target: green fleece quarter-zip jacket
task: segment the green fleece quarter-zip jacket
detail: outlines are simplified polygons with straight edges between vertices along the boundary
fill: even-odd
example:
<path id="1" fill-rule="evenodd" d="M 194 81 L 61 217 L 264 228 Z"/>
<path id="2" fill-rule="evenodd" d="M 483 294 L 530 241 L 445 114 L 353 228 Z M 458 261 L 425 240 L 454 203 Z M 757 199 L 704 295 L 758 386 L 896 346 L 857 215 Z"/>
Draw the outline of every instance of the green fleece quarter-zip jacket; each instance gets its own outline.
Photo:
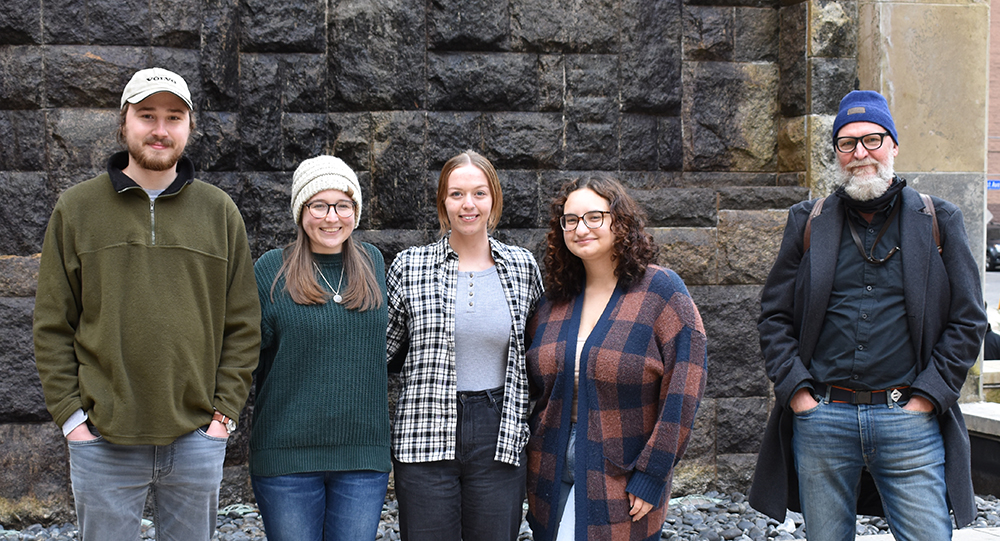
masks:
<path id="1" fill-rule="evenodd" d="M 110 157 L 107 173 L 68 188 L 58 200 L 50 218 L 41 255 L 34 318 L 35 357 L 48 409 L 59 426 L 81 407 L 104 438 L 111 443 L 163 445 L 210 422 L 215 409 L 236 420 L 246 400 L 259 353 L 260 311 L 252 261 L 243 220 L 234 202 L 220 189 L 195 179 L 193 165 L 186 157 L 177 163 L 178 177 L 155 201 L 121 171 L 129 161 L 125 152 Z"/>

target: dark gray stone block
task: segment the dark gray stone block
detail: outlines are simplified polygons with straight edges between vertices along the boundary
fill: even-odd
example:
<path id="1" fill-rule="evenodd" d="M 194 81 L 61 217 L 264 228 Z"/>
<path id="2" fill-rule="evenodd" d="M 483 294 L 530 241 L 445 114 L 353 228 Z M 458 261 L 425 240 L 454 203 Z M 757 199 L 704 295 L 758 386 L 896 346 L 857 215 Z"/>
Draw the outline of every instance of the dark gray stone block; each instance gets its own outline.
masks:
<path id="1" fill-rule="evenodd" d="M 498 175 L 503 193 L 503 210 L 498 227 L 507 229 L 516 228 L 530 228 L 537 226 L 539 218 L 539 207 L 538 180 L 537 175 L 534 171 L 512 170 L 500 170 Z"/>
<path id="2" fill-rule="evenodd" d="M 280 64 L 278 58 L 273 55 L 255 54 L 242 54 L 241 59 L 240 86 L 241 90 L 240 114 L 238 119 L 243 161 L 242 166 L 251 170 L 265 171 L 270 170 L 282 170 L 285 164 L 281 154 L 281 112 L 280 108 L 282 88 L 279 70 Z"/>
<path id="3" fill-rule="evenodd" d="M 247 185 L 246 195 L 239 207 L 247 225 L 247 231 L 254 257 L 258 257 L 270 249 L 283 246 L 295 239 L 296 229 L 290 209 L 291 173 L 252 173 L 245 176 Z"/>
<path id="4" fill-rule="evenodd" d="M 437 227 L 437 215 L 435 198 L 439 174 L 427 168 L 422 146 L 427 131 L 423 113 L 402 111 L 398 112 L 382 112 L 373 114 L 372 155 L 372 202 L 371 228 L 384 229 L 409 228 L 427 228 L 432 229 Z"/>
<path id="5" fill-rule="evenodd" d="M 8 0 L 5 4 L 4 9 L 0 10 L 0 45 L 37 45 L 42 43 L 41 36 L 41 3 L 36 0 Z"/>
<path id="6" fill-rule="evenodd" d="M 530 111 L 538 108 L 538 89 L 537 56 L 529 54 L 501 53 L 429 53 L 427 65 L 428 90 L 427 107 L 432 110 Z"/>
<path id="7" fill-rule="evenodd" d="M 121 121 L 118 111 L 105 109 L 80 109 L 67 108 L 53 110 L 46 115 L 46 138 L 48 142 L 46 168 L 54 174 L 67 176 L 76 183 L 106 170 L 106 163 L 111 154 L 121 149 L 116 140 L 116 135 Z"/>
<path id="8" fill-rule="evenodd" d="M 239 86 L 239 53 L 238 48 L 239 8 L 234 2 L 227 0 L 204 0 L 200 6 L 203 18 L 201 31 L 204 38 L 200 53 L 200 75 L 203 95 L 200 102 L 206 110 L 225 111 L 234 111 L 238 110 Z"/>
<path id="9" fill-rule="evenodd" d="M 297 52 L 318 53 L 324 51 L 326 34 L 324 26 L 326 18 L 326 3 L 321 0 L 301 0 L 294 2 L 276 2 L 269 0 L 240 0 L 240 45 L 244 52 L 273 52 L 288 53 Z"/>
<path id="10" fill-rule="evenodd" d="M 734 11 L 732 7 L 700 6 L 688 5 L 683 8 L 684 16 L 683 20 L 684 60 L 701 61 L 732 61 L 734 49 Z"/>
<path id="11" fill-rule="evenodd" d="M 233 171 L 238 169 L 239 162 L 240 136 L 238 129 L 239 123 L 238 114 L 234 113 L 208 111 L 197 115 L 197 128 L 200 133 L 197 141 L 190 141 L 185 153 L 194 161 L 196 170 L 201 171 Z"/>
<path id="12" fill-rule="evenodd" d="M 6 110 L 0 110 L 0 141 L 4 141 L 0 148 L 0 169 L 19 171 L 43 171 L 45 167 L 45 112 L 36 110 L 28 111 Z"/>
<path id="13" fill-rule="evenodd" d="M 509 51 L 510 33 L 509 1 L 505 0 L 433 0 L 427 4 L 427 25 L 428 47 L 433 50 L 476 51 Z"/>
<path id="14" fill-rule="evenodd" d="M 763 187 L 774 186 L 776 177 L 775 173 L 733 172 L 703 172 L 691 171 L 683 174 L 678 185 L 683 186 L 723 189 L 729 187 L 748 187 L 759 186 Z"/>
<path id="15" fill-rule="evenodd" d="M 718 397 L 755 397 L 766 396 L 770 388 L 765 371 L 756 324 L 760 309 L 759 305 L 760 285 L 736 286 L 693 285 L 689 289 L 702 317 L 708 339 L 709 369 L 705 396 Z"/>
<path id="16" fill-rule="evenodd" d="M 658 143 L 661 139 L 658 128 L 660 119 L 651 115 L 622 114 L 620 124 L 620 168 L 627 170 L 654 170 L 658 167 L 660 147 Z M 680 148 L 678 139 L 678 149 Z"/>
<path id="17" fill-rule="evenodd" d="M 38 269 L 40 258 L 38 253 L 30 256 L 10 256 L 0 257 L 0 297 L 23 297 L 34 298 L 36 290 Z"/>
<path id="18" fill-rule="evenodd" d="M 35 364 L 32 331 L 32 314 L 34 306 L 34 298 L 22 298 L 0 297 L 0 328 L 5 329 L 0 335 L 0 423 L 9 422 L 42 422 L 52 419 L 45 407 L 41 384 Z"/>
<path id="19" fill-rule="evenodd" d="M 681 171 L 683 167 L 683 146 L 682 121 L 680 117 L 672 116 L 668 117 L 659 117 L 658 122 L 657 135 L 658 159 L 658 168 L 663 171 Z"/>
<path id="20" fill-rule="evenodd" d="M 540 54 L 538 58 L 538 66 L 539 86 L 538 107 L 539 111 L 550 112 L 561 110 L 566 97 L 565 70 L 564 55 L 552 55 Z"/>
<path id="21" fill-rule="evenodd" d="M 150 0 L 151 27 L 151 42 L 153 46 L 169 47 L 187 49 L 199 49 L 201 45 L 201 32 L 203 17 L 203 1 L 187 0 L 180 2 L 173 0 Z"/>
<path id="22" fill-rule="evenodd" d="M 740 62 L 778 62 L 778 33 L 779 21 L 778 10 L 771 7 L 763 8 L 735 7 L 734 43 L 733 60 Z"/>
<path id="23" fill-rule="evenodd" d="M 622 108 L 624 112 L 659 114 L 674 116 L 679 114 L 681 98 L 681 47 L 682 24 L 680 3 L 674 0 L 625 0 L 622 4 L 621 32 L 622 36 L 620 78 L 622 86 Z"/>
<path id="24" fill-rule="evenodd" d="M 431 112 L 426 115 L 428 124 L 426 150 L 428 165 L 432 170 L 439 170 L 447 160 L 460 153 L 470 149 L 482 154 L 481 114 L 477 112 Z"/>
<path id="25" fill-rule="evenodd" d="M 32 46 L 5 46 L 0 48 L 0 109 L 38 109 L 43 107 L 44 77 L 45 71 L 43 67 L 43 48 Z"/>
<path id="26" fill-rule="evenodd" d="M 333 111 L 376 110 L 407 110 L 420 108 L 424 100 L 425 15 L 424 4 L 407 0 L 387 0 L 379 3 L 348 3 L 332 6 L 328 15 L 329 27 L 328 32 L 329 86 L 331 90 L 330 107 Z"/>
<path id="27" fill-rule="evenodd" d="M 298 114 L 286 113 L 281 117 L 282 140 L 283 144 L 282 155 L 284 163 L 283 170 L 293 170 L 304 160 L 322 154 L 327 146 L 326 136 L 327 132 L 327 117 L 323 114 Z"/>
<path id="28" fill-rule="evenodd" d="M 648 216 L 647 227 L 675 227 L 679 226 L 696 227 L 711 227 L 715 225 L 716 219 L 716 196 L 713 190 L 690 188 L 681 189 L 675 188 L 655 188 L 642 190 L 636 189 L 630 190 L 630 194 L 646 211 Z"/>
<path id="29" fill-rule="evenodd" d="M 53 45 L 90 43 L 87 33 L 88 27 L 85 23 L 87 18 L 87 4 L 80 0 L 46 0 L 45 5 L 45 14 L 42 22 L 44 43 Z"/>
<path id="30" fill-rule="evenodd" d="M 808 2 L 803 2 L 779 8 L 778 62 L 780 75 L 780 81 L 778 92 L 781 114 L 786 117 L 796 117 L 809 113 L 807 105 L 807 54 Z"/>
<path id="31" fill-rule="evenodd" d="M 102 45 L 149 45 L 151 38 L 150 11 L 150 0 L 119 0 L 115 2 L 87 2 L 85 23 L 90 43 Z"/>
<path id="32" fill-rule="evenodd" d="M 0 423 L 0 491 L 5 503 L 0 522 L 8 526 L 26 528 L 35 523 L 62 523 L 75 521 L 71 494 L 68 455 L 65 440 L 59 428 L 53 422 L 29 423 Z"/>
<path id="33" fill-rule="evenodd" d="M 145 50 L 135 47 L 63 46 L 46 47 L 45 57 L 44 84 L 46 93 L 45 106 L 55 108 L 70 108 L 97 107 L 118 110 L 123 89 L 135 72 L 148 66 L 148 56 Z"/>
<path id="34" fill-rule="evenodd" d="M 783 209 L 809 198 L 809 188 L 797 186 L 788 187 L 769 186 L 771 187 L 735 187 L 723 188 L 719 190 L 719 208 L 724 209 L 747 210 Z"/>
<path id="35" fill-rule="evenodd" d="M 282 91 L 282 99 L 281 106 L 283 111 L 294 113 L 323 113 L 327 112 L 326 103 L 326 97 L 327 65 L 325 56 L 316 54 L 296 54 L 279 57 Z"/>
<path id="36" fill-rule="evenodd" d="M 720 455 L 727 454 L 755 454 L 759 449 L 770 409 L 767 397 L 747 397 L 745 398 L 717 398 L 717 451 Z"/>
<path id="37" fill-rule="evenodd" d="M 810 107 L 813 114 L 837 115 L 840 100 L 853 89 L 857 75 L 857 61 L 853 58 L 812 58 L 810 62 L 811 80 L 816 81 L 823 81 L 822 85 L 812 87 Z"/>
<path id="38" fill-rule="evenodd" d="M 510 0 L 510 28 L 512 49 L 520 51 L 582 53 L 606 53 L 615 51 L 620 33 L 615 23 L 618 18 L 618 4 L 610 0 L 597 0 L 585 2 L 558 0 L 551 2 L 536 2 L 532 0 Z"/>
<path id="39" fill-rule="evenodd" d="M 563 131 L 563 121 L 560 114 L 542 113 L 505 113 L 484 113 L 483 131 L 483 146 L 486 157 L 490 159 L 496 168 L 513 169 L 551 169 L 560 167 Z"/>
<path id="40" fill-rule="evenodd" d="M 372 118 L 370 113 L 333 113 L 328 116 L 328 136 L 331 154 L 341 158 L 356 172 L 369 169 L 373 159 L 371 150 L 372 136 Z"/>

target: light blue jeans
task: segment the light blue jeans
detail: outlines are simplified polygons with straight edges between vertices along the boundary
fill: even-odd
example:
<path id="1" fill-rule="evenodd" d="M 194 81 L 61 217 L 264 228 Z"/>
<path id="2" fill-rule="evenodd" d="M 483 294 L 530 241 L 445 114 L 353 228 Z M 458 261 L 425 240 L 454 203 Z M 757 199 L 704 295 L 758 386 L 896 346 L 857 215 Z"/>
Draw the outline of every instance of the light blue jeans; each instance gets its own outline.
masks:
<path id="1" fill-rule="evenodd" d="M 952 539 L 952 522 L 948 508 L 944 475 L 945 454 L 938 421 L 934 414 L 907 411 L 898 405 L 855 405 L 822 401 L 818 406 L 795 415 L 793 422 L 793 448 L 808 541 L 846 541 L 855 539 L 856 503 L 862 468 L 867 467 L 878 488 L 889 527 L 896 539 L 910 541 L 944 541 Z"/>
<path id="2" fill-rule="evenodd" d="M 387 490 L 389 472 L 363 471 L 331 471 L 302 473 L 268 477 L 254 475 L 250 478 L 269 541 L 362 541 L 375 539 Z"/>
<path id="3" fill-rule="evenodd" d="M 168 446 L 110 444 L 102 438 L 81 442 L 69 440 L 70 472 L 81 539 L 85 541 L 139 540 L 143 510 L 148 492 L 152 491 L 157 540 L 180 541 L 209 540 L 215 532 L 219 490 L 227 440 L 207 435 L 202 428 L 178 438 Z"/>

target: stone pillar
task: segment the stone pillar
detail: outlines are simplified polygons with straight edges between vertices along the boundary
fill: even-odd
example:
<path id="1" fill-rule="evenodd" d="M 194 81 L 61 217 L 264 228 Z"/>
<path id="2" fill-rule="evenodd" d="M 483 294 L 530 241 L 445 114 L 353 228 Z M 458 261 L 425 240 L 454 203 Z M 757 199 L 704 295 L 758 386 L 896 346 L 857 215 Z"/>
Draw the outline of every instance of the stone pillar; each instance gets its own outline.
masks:
<path id="1" fill-rule="evenodd" d="M 984 263 L 986 188 L 989 3 L 973 0 L 960 0 L 944 3 L 923 0 L 911 1 L 861 0 L 859 4 L 858 65 L 860 88 L 880 91 L 888 100 L 900 138 L 900 149 L 895 166 L 911 186 L 923 192 L 939 196 L 955 203 L 962 209 L 973 253 L 982 268 Z M 963 400 L 977 400 L 981 395 L 976 365 L 963 392 Z"/>

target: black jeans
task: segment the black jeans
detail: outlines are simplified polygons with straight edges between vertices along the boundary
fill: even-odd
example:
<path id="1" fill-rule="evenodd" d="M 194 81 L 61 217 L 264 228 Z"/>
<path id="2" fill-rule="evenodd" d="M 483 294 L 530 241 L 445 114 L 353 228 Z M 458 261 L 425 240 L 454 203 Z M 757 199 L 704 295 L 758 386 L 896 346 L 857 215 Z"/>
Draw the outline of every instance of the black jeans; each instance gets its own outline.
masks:
<path id="1" fill-rule="evenodd" d="M 458 424 L 456 436 L 456 459 L 419 463 L 402 463 L 393 459 L 396 497 L 399 505 L 400 534 L 404 541 L 516 541 L 521 522 L 525 487 L 526 459 L 523 449 L 517 467 L 494 460 L 499 428 L 503 389 L 477 392 L 460 392 L 458 396 Z"/>

